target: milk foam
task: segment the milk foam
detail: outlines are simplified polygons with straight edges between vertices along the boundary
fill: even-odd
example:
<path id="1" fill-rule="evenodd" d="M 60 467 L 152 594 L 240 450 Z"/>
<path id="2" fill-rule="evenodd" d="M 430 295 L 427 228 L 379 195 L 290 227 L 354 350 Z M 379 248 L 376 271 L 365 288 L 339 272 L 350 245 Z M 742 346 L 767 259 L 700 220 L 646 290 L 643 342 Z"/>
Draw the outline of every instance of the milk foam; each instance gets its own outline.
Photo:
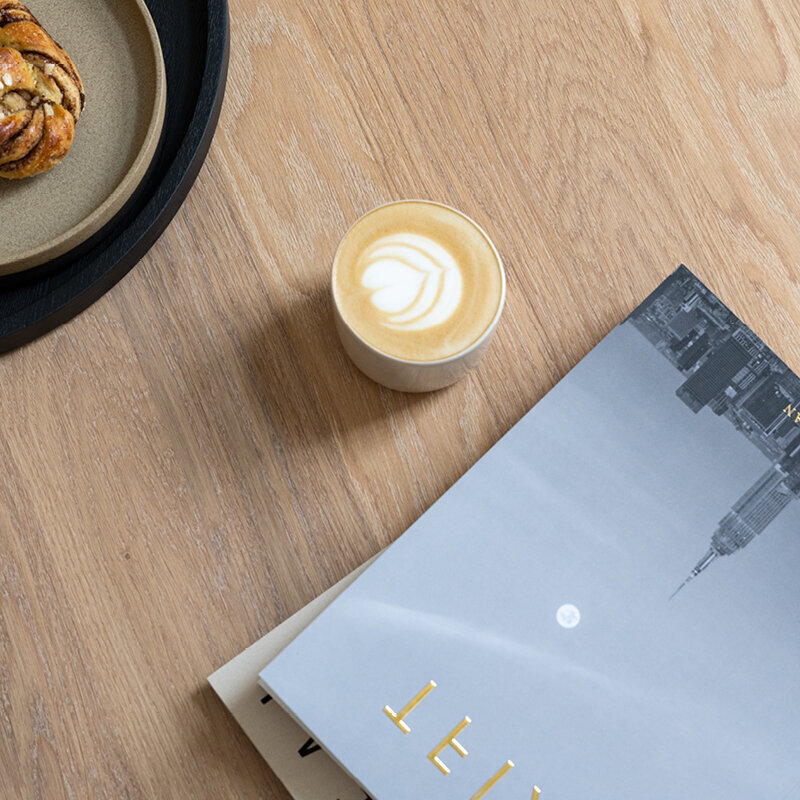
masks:
<path id="1" fill-rule="evenodd" d="M 366 266 L 361 279 L 362 286 L 372 291 L 370 298 L 373 305 L 383 313 L 383 324 L 396 329 L 421 330 L 443 323 L 456 311 L 461 300 L 463 289 L 463 279 L 457 262 L 443 246 L 425 236 L 403 232 L 381 238 L 365 254 L 364 262 Z"/>
<path id="2" fill-rule="evenodd" d="M 481 228 L 463 214 L 440 204 L 413 200 L 387 204 L 371 211 L 353 225 L 341 242 L 334 258 L 332 285 L 335 306 L 343 321 L 364 341 L 374 348 L 394 357 L 417 362 L 431 362 L 450 358 L 472 346 L 491 326 L 502 307 L 505 285 L 502 264 L 491 242 Z"/>

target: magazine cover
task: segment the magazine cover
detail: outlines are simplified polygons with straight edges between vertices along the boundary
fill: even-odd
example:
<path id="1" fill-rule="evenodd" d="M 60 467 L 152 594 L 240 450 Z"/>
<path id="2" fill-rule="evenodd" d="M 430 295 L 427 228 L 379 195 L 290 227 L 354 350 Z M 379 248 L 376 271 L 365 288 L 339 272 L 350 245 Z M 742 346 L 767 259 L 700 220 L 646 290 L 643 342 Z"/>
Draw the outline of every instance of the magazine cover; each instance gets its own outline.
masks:
<path id="1" fill-rule="evenodd" d="M 800 800 L 800 534 L 800 382 L 782 361 L 686 268 L 681 266 L 261 673 L 261 682 L 375 799 L 604 800 Z"/>

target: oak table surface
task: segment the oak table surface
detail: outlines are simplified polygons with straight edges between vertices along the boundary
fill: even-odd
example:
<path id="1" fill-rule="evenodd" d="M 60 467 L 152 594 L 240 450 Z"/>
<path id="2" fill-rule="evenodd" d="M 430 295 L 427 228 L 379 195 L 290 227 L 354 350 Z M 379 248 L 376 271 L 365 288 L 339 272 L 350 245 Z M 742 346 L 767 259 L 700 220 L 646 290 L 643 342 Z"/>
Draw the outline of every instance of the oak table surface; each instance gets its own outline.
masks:
<path id="1" fill-rule="evenodd" d="M 179 215 L 142 263 L 111 292 L 73 322 L 0 360 L 0 797 L 279 798 L 289 797 L 205 682 L 207 675 L 395 538 L 678 264 L 684 261 L 795 369 L 799 368 L 800 275 L 796 265 L 800 247 L 800 11 L 790 2 L 563 0 L 353 0 L 231 0 L 232 56 L 226 102 L 207 164 Z M 465 210 L 488 230 L 506 260 L 509 298 L 494 344 L 478 370 L 451 389 L 424 396 L 401 395 L 374 385 L 351 366 L 336 340 L 327 293 L 328 267 L 339 236 L 357 216 L 381 202 L 406 197 L 432 198 Z M 592 425 L 592 408 L 574 408 L 575 425 Z"/>

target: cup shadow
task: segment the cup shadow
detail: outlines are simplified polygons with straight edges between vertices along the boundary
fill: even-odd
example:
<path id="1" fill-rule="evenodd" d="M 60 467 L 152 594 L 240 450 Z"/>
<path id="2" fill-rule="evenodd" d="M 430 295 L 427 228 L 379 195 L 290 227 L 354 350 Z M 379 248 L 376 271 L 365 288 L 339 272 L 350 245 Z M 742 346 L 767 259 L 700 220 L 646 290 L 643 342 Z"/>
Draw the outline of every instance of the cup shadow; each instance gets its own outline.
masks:
<path id="1" fill-rule="evenodd" d="M 426 395 L 400 393 L 381 386 L 365 376 L 355 367 L 346 354 L 336 332 L 330 295 L 327 286 L 319 286 L 274 310 L 263 326 L 252 332 L 243 345 L 247 367 L 254 381 L 254 393 L 262 407 L 258 410 L 267 416 L 283 443 L 296 444 L 345 437 L 357 431 L 380 423 L 400 411 L 429 403 Z"/>

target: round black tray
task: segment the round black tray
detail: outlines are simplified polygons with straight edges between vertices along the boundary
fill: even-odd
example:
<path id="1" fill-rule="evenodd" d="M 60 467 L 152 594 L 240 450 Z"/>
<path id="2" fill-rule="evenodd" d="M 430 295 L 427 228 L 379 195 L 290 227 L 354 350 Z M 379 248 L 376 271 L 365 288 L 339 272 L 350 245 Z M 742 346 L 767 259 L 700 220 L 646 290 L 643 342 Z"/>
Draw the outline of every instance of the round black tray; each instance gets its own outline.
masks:
<path id="1" fill-rule="evenodd" d="M 27 343 L 79 314 L 117 283 L 142 257 L 164 231 L 186 197 L 206 157 L 220 114 L 227 74 L 229 47 L 228 0 L 146 0 L 160 36 L 167 74 L 167 109 L 159 151 L 142 185 L 123 210 L 90 241 L 55 262 L 0 282 L 0 354 Z"/>

